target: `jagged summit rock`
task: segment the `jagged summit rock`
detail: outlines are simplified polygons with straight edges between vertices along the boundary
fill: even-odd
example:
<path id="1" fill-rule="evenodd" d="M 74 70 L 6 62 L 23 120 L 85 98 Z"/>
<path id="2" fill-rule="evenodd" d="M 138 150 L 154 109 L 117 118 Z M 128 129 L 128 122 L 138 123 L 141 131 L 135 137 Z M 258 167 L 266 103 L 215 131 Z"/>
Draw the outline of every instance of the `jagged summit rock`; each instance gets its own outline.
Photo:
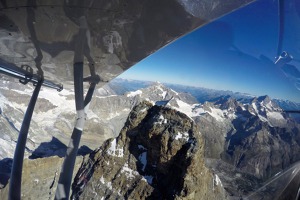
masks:
<path id="1" fill-rule="evenodd" d="M 261 96 L 257 98 L 257 101 L 263 102 L 265 104 L 269 103 L 270 101 L 271 103 L 271 98 L 267 95 L 263 96 Z"/>
<path id="2" fill-rule="evenodd" d="M 107 84 L 102 87 L 95 90 L 94 95 L 97 96 L 105 96 L 116 95 L 116 92 L 112 89 L 114 88 L 109 87 L 111 86 Z"/>
<path id="3" fill-rule="evenodd" d="M 220 107 L 223 111 L 225 109 L 234 110 L 234 111 L 238 108 L 236 107 L 242 106 L 242 104 L 238 102 L 235 98 L 229 97 L 228 98 L 223 100 L 224 101 L 217 101 L 216 104 L 221 104 Z"/>
<path id="4" fill-rule="evenodd" d="M 154 106 L 146 102 L 142 102 L 133 108 L 120 134 L 117 138 L 108 140 L 98 149 L 85 158 L 76 176 L 72 187 L 73 191 L 72 196 L 73 199 L 83 199 L 90 198 L 99 199 L 103 198 L 110 199 L 225 199 L 226 197 L 222 188 L 222 183 L 204 166 L 204 144 L 199 132 L 198 128 L 194 122 L 184 114 L 170 108 L 158 106 Z"/>

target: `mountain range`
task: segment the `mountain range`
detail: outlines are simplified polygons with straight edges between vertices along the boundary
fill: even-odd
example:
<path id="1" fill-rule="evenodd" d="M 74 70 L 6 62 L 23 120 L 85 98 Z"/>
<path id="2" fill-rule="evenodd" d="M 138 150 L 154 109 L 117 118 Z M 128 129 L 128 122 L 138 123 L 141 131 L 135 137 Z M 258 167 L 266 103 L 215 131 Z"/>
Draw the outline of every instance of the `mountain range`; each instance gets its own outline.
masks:
<path id="1" fill-rule="evenodd" d="M 77 165 L 78 171 L 74 172 L 73 193 L 73 198 L 89 198 L 92 193 L 96 199 L 107 198 L 135 198 L 139 195 L 144 198 L 158 198 L 158 197 L 191 199 L 205 194 L 207 199 L 230 199 L 251 194 L 273 176 L 300 160 L 298 153 L 300 149 L 300 125 L 294 118 L 289 116 L 280 106 L 277 101 L 267 96 L 255 97 L 240 93 L 238 98 L 223 91 L 203 90 L 201 94 L 207 97 L 210 101 L 200 102 L 198 98 L 187 92 L 181 92 L 160 83 L 142 82 L 145 88 L 141 88 L 140 82 L 119 79 L 97 90 L 91 105 L 79 155 L 84 156 L 82 163 Z M 27 162 L 36 164 L 40 159 L 55 159 L 55 156 L 63 157 L 66 149 L 66 143 L 71 132 L 75 107 L 71 90 L 60 93 L 44 89 L 41 93 L 34 116 L 27 144 L 26 156 L 34 160 Z M 1 159 L 0 163 L 1 173 L 1 183 L 4 187 L 7 183 L 9 176 L 9 169 L 18 132 L 32 87 L 22 85 L 22 90 L 17 83 L 3 82 L 1 89 L 1 111 L 0 120 L 2 130 L 0 153 Z M 289 106 L 299 106 L 294 102 L 284 101 L 286 105 L 285 109 Z M 182 174 L 178 180 L 172 179 L 173 174 Z M 192 167 L 192 163 L 199 163 L 199 168 Z M 205 170 L 205 176 L 195 176 Z M 53 173 L 58 173 L 57 168 L 53 169 Z M 206 193 L 211 190 L 216 191 L 211 194 Z M 182 163 L 180 169 L 176 163 Z M 196 189 L 203 185 L 203 190 Z"/>
<path id="2" fill-rule="evenodd" d="M 228 90 L 219 90 L 200 87 L 181 85 L 178 84 L 162 83 L 166 86 L 178 92 L 184 93 L 188 93 L 195 97 L 199 103 L 203 103 L 206 101 L 210 102 L 215 101 L 219 98 L 229 96 L 238 100 L 248 102 L 252 99 L 258 96 L 240 92 L 235 92 Z M 117 95 L 121 95 L 126 92 L 135 91 L 139 89 L 147 87 L 153 84 L 155 82 L 147 81 L 132 80 L 117 78 L 108 83 L 109 87 L 113 88 Z M 273 98 L 272 100 L 284 110 L 300 110 L 300 102 L 295 102 L 284 99 Z"/>

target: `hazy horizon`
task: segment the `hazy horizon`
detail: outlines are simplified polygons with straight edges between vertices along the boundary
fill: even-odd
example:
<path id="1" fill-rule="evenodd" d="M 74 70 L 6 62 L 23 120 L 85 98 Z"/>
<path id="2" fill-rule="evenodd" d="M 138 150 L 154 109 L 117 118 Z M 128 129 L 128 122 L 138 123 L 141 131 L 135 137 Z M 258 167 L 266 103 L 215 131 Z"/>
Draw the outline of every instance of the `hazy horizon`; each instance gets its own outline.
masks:
<path id="1" fill-rule="evenodd" d="M 292 102 L 300 104 L 300 102 L 293 101 L 288 99 L 276 98 L 267 94 L 261 95 L 256 95 L 243 92 L 239 91 L 227 90 L 229 89 L 225 90 L 217 89 L 204 87 L 200 86 L 187 85 L 183 84 L 173 83 L 157 81 L 147 80 L 142 80 L 126 78 L 120 76 L 118 77 L 117 77 L 111 82 L 121 80 L 130 81 L 134 81 L 147 83 L 148 82 L 152 84 L 153 82 L 153 84 L 157 82 L 158 82 L 168 87 L 168 85 L 172 85 L 184 87 L 188 87 L 198 89 L 212 90 L 216 92 L 225 92 L 242 95 L 244 96 L 248 96 L 250 98 L 256 98 L 265 96 L 269 96 L 271 99 L 282 100 L 287 101 L 287 100 Z"/>

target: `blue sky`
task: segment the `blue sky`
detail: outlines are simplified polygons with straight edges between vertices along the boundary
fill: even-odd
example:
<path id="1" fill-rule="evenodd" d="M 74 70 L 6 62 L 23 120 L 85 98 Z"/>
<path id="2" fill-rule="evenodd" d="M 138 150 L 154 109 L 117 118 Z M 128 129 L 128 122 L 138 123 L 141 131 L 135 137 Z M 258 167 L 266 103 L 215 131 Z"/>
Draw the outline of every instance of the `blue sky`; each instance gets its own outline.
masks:
<path id="1" fill-rule="evenodd" d="M 300 102 L 300 92 L 295 85 L 295 77 L 286 75 L 281 69 L 273 64 L 277 53 L 278 35 L 278 14 L 277 1 L 271 0 L 260 0 L 252 4 L 219 19 L 187 35 L 167 46 L 140 62 L 124 73 L 119 77 L 130 79 L 154 81 L 204 87 L 213 89 L 230 90 L 238 92 L 243 92 L 255 95 L 269 95 L 273 98 L 287 99 Z M 294 47 L 296 43 L 290 42 L 288 38 L 294 38 L 289 35 L 284 39 L 284 49 L 295 56 L 299 58 L 299 47 Z M 299 69 L 299 62 L 292 63 L 295 67 Z M 296 32 L 292 29 L 291 33 Z"/>

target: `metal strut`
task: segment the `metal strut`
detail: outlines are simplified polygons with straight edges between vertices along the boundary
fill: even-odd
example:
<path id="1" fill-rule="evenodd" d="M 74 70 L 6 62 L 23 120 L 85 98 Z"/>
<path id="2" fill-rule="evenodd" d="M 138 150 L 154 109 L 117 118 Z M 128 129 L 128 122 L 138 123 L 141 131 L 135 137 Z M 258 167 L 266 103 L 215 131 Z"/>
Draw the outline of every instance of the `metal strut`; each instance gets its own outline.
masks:
<path id="1" fill-rule="evenodd" d="M 84 125 L 86 120 L 86 116 L 89 106 L 91 100 L 95 89 L 96 84 L 98 83 L 100 79 L 99 76 L 96 76 L 96 82 L 91 82 L 85 99 L 83 99 L 83 63 L 75 63 L 74 66 L 74 78 L 75 96 L 75 100 L 77 116 L 76 122 L 71 137 L 67 150 L 67 151 L 60 175 L 56 192 L 55 199 L 68 199 L 69 197 L 72 178 L 75 162 Z"/>
<path id="2" fill-rule="evenodd" d="M 27 138 L 31 120 L 34 109 L 38 96 L 40 90 L 42 85 L 51 88 L 61 91 L 64 87 L 60 84 L 56 84 L 48 80 L 44 80 L 42 70 L 37 74 L 33 74 L 33 71 L 31 67 L 27 65 L 24 65 L 20 68 L 10 64 L 6 63 L 0 65 L 0 73 L 19 79 L 20 83 L 25 84 L 31 82 L 35 87 L 33 94 L 31 98 L 25 114 L 19 134 L 14 154 L 13 163 L 10 180 L 10 184 L 8 198 L 10 200 L 19 200 L 21 197 L 21 187 L 22 173 L 23 161 Z"/>
<path id="3" fill-rule="evenodd" d="M 60 175 L 56 191 L 55 198 L 56 200 L 69 199 L 73 172 L 77 154 L 80 141 L 83 130 L 84 124 L 86 120 L 86 114 L 95 89 L 96 84 L 100 81 L 100 76 L 96 75 L 94 69 L 90 69 L 91 71 L 91 76 L 87 78 L 83 78 L 83 65 L 84 51 L 84 47 L 87 43 L 89 35 L 88 27 L 85 15 L 80 18 L 80 27 L 75 46 L 74 53 L 74 80 L 75 100 L 77 116 L 76 122 L 70 139 Z M 86 81 L 90 82 L 90 87 L 84 100 L 83 83 Z"/>
<path id="4" fill-rule="evenodd" d="M 25 114 L 19 134 L 17 143 L 14 155 L 13 163 L 10 180 L 9 194 L 8 199 L 11 200 L 17 200 L 21 199 L 21 189 L 23 161 L 27 138 L 31 120 L 34 109 L 38 96 L 40 90 L 42 85 L 51 88 L 61 91 L 64 87 L 60 84 L 56 84 L 50 81 L 44 79 L 42 67 L 42 62 L 43 57 L 42 52 L 40 48 L 35 29 L 33 23 L 35 20 L 35 15 L 32 7 L 27 7 L 27 17 L 26 19 L 30 35 L 31 40 L 36 50 L 37 55 L 34 60 L 38 70 L 38 74 L 33 74 L 33 70 L 30 66 L 26 65 L 22 65 L 21 68 L 9 63 L 3 62 L 0 63 L 0 73 L 2 73 L 10 76 L 19 79 L 20 83 L 25 84 L 31 82 L 35 87 L 34 91 Z"/>
<path id="5" fill-rule="evenodd" d="M 23 160 L 26 143 L 28 132 L 30 125 L 31 120 L 34 109 L 38 96 L 41 87 L 43 83 L 43 78 L 41 77 L 39 81 L 37 83 L 25 114 L 22 125 L 20 130 L 16 147 L 14 155 L 13 164 L 11 174 L 9 190 L 9 200 L 17 200 L 21 199 L 21 184 L 22 174 Z"/>

